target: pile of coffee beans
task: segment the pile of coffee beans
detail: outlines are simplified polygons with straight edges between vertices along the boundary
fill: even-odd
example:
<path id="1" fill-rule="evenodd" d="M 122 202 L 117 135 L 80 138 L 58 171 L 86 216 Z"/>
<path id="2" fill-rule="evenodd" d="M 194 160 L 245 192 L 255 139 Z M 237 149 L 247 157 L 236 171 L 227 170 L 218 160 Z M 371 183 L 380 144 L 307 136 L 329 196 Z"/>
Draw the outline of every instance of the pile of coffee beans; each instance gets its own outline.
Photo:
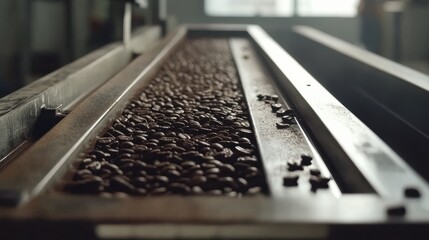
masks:
<path id="1" fill-rule="evenodd" d="M 101 194 L 107 196 L 114 194 L 139 195 L 164 195 L 169 194 L 192 195 L 224 195 L 233 197 L 266 193 L 267 189 L 261 162 L 259 158 L 247 107 L 227 40 L 217 39 L 196 38 L 186 40 L 182 45 L 165 63 L 141 94 L 129 103 L 120 117 L 116 119 L 104 135 L 98 138 L 94 148 L 75 164 L 71 181 L 64 184 L 64 190 L 72 193 Z"/>

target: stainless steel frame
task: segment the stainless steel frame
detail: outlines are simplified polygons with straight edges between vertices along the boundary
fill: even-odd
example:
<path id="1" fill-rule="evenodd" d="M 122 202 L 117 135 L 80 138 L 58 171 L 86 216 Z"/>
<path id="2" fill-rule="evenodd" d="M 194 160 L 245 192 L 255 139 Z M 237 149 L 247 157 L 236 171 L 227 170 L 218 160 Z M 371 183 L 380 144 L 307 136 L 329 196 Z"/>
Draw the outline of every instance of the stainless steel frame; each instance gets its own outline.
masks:
<path id="1" fill-rule="evenodd" d="M 285 238 L 361 238 L 367 236 L 416 236 L 426 231 L 429 220 L 428 186 L 415 172 L 368 128 L 339 102 L 258 26 L 237 26 L 226 28 L 222 26 L 186 26 L 164 40 L 157 48 L 137 59 L 84 100 L 65 118 L 27 150 L 0 172 L 0 202 L 18 206 L 0 206 L 0 235 L 7 234 L 1 230 L 22 228 L 30 224 L 39 227 L 31 233 L 42 235 L 47 226 L 54 226 L 59 235 L 80 229 L 83 235 L 108 239 L 133 238 Z M 93 142 L 93 138 L 121 111 L 129 99 L 148 82 L 162 63 L 186 36 L 231 37 L 231 47 L 249 106 L 270 190 L 270 196 L 246 197 L 235 199 L 220 197 L 184 197 L 108 198 L 69 195 L 55 190 L 73 160 Z M 324 175 L 334 175 L 329 190 L 321 190 L 315 193 L 310 191 L 305 174 L 298 188 L 285 189 L 281 185 L 281 177 L 287 174 L 286 161 L 290 158 L 296 158 L 302 151 L 313 153 Z M 256 101 L 257 93 L 276 93 L 285 97 L 280 100 L 295 109 L 298 114 L 298 126 L 278 132 L 274 125 L 275 120 L 268 118 L 269 111 L 263 103 Z M 410 185 L 417 187 L 422 195 L 419 199 L 405 198 L 403 194 L 404 187 Z M 406 215 L 388 215 L 387 210 L 395 206 L 405 206 Z M 23 236 L 29 233 L 21 232 Z"/>

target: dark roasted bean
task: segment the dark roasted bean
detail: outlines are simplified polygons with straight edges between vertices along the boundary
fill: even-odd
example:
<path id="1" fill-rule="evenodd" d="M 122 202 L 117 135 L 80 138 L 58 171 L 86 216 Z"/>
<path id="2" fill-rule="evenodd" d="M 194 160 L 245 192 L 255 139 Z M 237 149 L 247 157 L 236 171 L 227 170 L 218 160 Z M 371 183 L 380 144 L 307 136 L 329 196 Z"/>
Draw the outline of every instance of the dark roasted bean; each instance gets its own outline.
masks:
<path id="1" fill-rule="evenodd" d="M 281 117 L 283 123 L 289 124 L 293 124 L 295 122 L 294 117 L 288 115 L 286 116 Z"/>
<path id="2" fill-rule="evenodd" d="M 123 147 L 123 149 L 132 148 L 134 145 L 134 143 L 130 141 L 124 141 L 126 142 L 122 142 L 120 145 L 121 150 Z"/>
<path id="3" fill-rule="evenodd" d="M 168 186 L 168 190 L 169 190 L 174 193 L 178 193 L 183 194 L 189 193 L 191 191 L 190 187 L 184 184 L 178 183 L 173 183 Z"/>
<path id="4" fill-rule="evenodd" d="M 287 176 L 283 178 L 283 186 L 289 187 L 296 186 L 298 185 L 298 181 L 299 177 L 298 175 L 294 176 Z"/>
<path id="5" fill-rule="evenodd" d="M 311 189 L 312 191 L 316 191 L 318 189 L 323 188 L 321 189 L 327 188 L 329 187 L 328 183 L 330 180 L 330 178 L 327 178 L 319 176 L 311 176 L 309 181 L 312 187 Z"/>
<path id="6" fill-rule="evenodd" d="M 288 170 L 292 172 L 293 171 L 298 171 L 303 170 L 303 166 L 299 165 L 297 162 L 293 161 L 289 161 L 287 162 L 288 168 Z"/>
<path id="7" fill-rule="evenodd" d="M 420 191 L 416 188 L 412 187 L 407 187 L 404 191 L 404 195 L 408 198 L 420 198 L 421 196 L 421 195 Z"/>
<path id="8" fill-rule="evenodd" d="M 310 169 L 310 174 L 314 176 L 320 176 L 321 174 L 320 170 L 315 168 L 311 168 L 313 169 Z"/>
<path id="9" fill-rule="evenodd" d="M 137 187 L 142 188 L 146 187 L 146 186 L 148 182 L 146 178 L 142 177 L 138 177 L 134 179 L 133 179 L 132 183 Z"/>
<path id="10" fill-rule="evenodd" d="M 249 189 L 248 188 L 247 194 L 253 195 L 261 192 L 263 190 L 259 187 L 254 187 Z"/>
<path id="11" fill-rule="evenodd" d="M 275 103 L 271 104 L 272 113 L 273 112 L 275 112 L 282 108 L 282 105 L 278 103 Z"/>
<path id="12" fill-rule="evenodd" d="M 301 165 L 304 166 L 308 166 L 312 164 L 312 162 L 311 162 L 313 158 L 311 156 L 303 154 L 302 156 L 301 154 Z"/>
<path id="13" fill-rule="evenodd" d="M 290 127 L 290 125 L 286 123 L 276 123 L 276 127 L 279 129 L 285 129 Z"/>

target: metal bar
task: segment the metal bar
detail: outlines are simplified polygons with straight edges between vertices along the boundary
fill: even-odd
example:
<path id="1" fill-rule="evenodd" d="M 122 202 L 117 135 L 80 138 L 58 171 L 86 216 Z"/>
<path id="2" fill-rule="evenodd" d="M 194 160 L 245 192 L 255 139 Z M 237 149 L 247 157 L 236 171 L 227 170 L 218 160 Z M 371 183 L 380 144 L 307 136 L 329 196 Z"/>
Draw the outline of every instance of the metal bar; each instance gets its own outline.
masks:
<path id="1" fill-rule="evenodd" d="M 393 200 L 400 200 L 404 198 L 403 190 L 410 185 L 419 188 L 424 195 L 428 194 L 428 189 L 426 183 L 395 153 L 365 125 L 350 112 L 324 88 L 289 55 L 260 28 L 256 26 L 251 26 L 248 31 L 253 38 L 279 78 L 279 83 L 297 108 L 322 148 L 327 149 L 326 153 L 330 158 L 330 163 L 336 166 L 345 180 L 354 187 L 369 191 L 373 188 L 384 198 Z M 356 167 L 361 173 L 349 172 Z"/>
<path id="2" fill-rule="evenodd" d="M 132 57 L 131 49 L 128 50 L 118 43 L 114 43 L 93 52 L 71 63 L 19 90 L 1 99 L 0 100 L 0 144 L 0 167 L 4 162 L 7 155 L 31 136 L 32 130 L 40 111 L 41 106 L 58 106 L 60 105 L 67 106 L 85 96 L 110 78 L 128 64 Z M 141 31 L 141 35 L 132 39 L 132 44 L 136 46 L 137 51 L 141 52 L 150 48 L 160 36 L 159 28 L 155 27 L 149 27 Z M 141 47 L 143 41 L 147 41 L 144 48 Z"/>

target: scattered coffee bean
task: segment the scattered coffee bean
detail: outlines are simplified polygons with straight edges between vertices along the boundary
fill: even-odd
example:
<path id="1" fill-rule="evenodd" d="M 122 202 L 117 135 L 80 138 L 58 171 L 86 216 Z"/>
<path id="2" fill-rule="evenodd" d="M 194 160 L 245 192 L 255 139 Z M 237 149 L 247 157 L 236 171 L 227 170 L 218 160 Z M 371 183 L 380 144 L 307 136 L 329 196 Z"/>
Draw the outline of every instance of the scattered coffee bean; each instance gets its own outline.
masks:
<path id="1" fill-rule="evenodd" d="M 290 187 L 294 186 L 298 186 L 298 182 L 299 176 L 297 175 L 295 176 L 287 176 L 283 178 L 283 186 Z"/>
<path id="2" fill-rule="evenodd" d="M 407 187 L 404 191 L 404 195 L 408 198 L 420 198 L 421 196 L 420 192 L 417 188 L 411 187 Z"/>
<path id="3" fill-rule="evenodd" d="M 272 113 L 273 112 L 275 112 L 282 108 L 282 105 L 278 103 L 275 103 L 271 104 Z"/>
<path id="4" fill-rule="evenodd" d="M 288 168 L 288 170 L 292 172 L 295 171 L 299 171 L 303 170 L 303 167 L 301 165 L 294 161 L 289 161 L 287 162 Z"/>
<path id="5" fill-rule="evenodd" d="M 406 214 L 406 210 L 405 206 L 401 205 L 397 205 L 399 206 L 392 206 L 388 207 L 386 211 L 389 216 L 404 216 Z"/>
<path id="6" fill-rule="evenodd" d="M 276 115 L 277 117 L 281 117 L 287 115 L 287 111 L 283 109 L 280 109 L 276 111 Z"/>
<path id="7" fill-rule="evenodd" d="M 331 179 L 332 178 L 328 178 L 319 176 L 311 176 L 309 181 L 312 187 L 311 189 L 315 192 L 318 189 L 325 189 L 329 187 L 328 183 Z"/>
<path id="8" fill-rule="evenodd" d="M 312 164 L 312 160 L 313 158 L 311 156 L 303 154 L 302 156 L 301 154 L 301 165 L 304 166 L 308 166 Z"/>
<path id="9" fill-rule="evenodd" d="M 320 176 L 321 175 L 321 171 L 319 169 L 313 168 L 311 169 L 310 170 L 310 174 L 314 176 Z"/>
<path id="10" fill-rule="evenodd" d="M 294 117 L 287 115 L 282 117 L 281 118 L 283 123 L 292 124 L 294 123 Z"/>
<path id="11" fill-rule="evenodd" d="M 276 123 L 276 127 L 279 129 L 285 129 L 290 127 L 290 125 L 286 123 Z"/>

